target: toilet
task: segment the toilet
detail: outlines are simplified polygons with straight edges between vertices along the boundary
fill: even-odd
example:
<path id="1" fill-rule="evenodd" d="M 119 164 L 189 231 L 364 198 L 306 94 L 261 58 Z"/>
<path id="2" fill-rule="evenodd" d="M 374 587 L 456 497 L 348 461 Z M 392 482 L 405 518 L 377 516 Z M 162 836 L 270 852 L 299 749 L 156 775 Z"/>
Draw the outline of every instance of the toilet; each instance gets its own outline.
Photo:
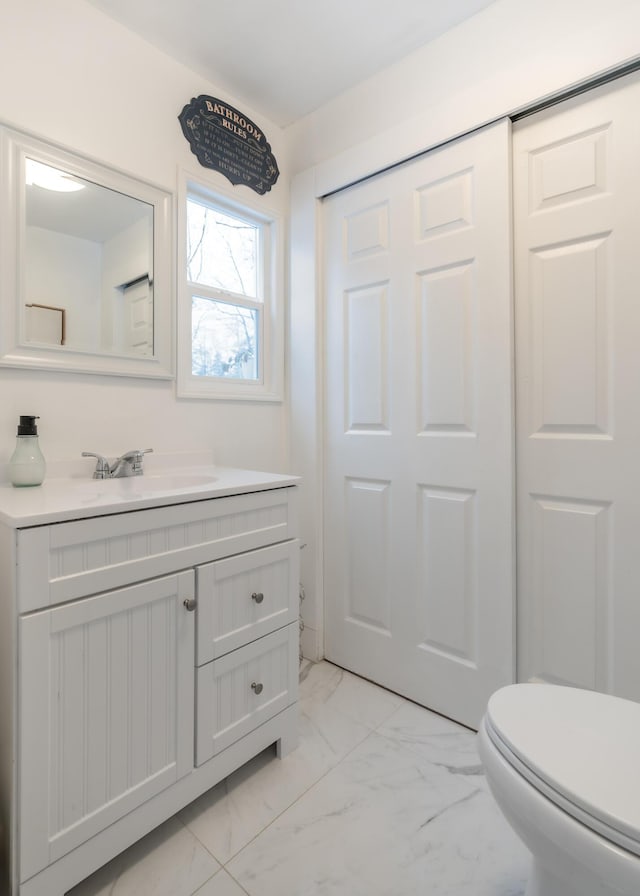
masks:
<path id="1" fill-rule="evenodd" d="M 480 755 L 491 791 L 505 817 L 532 855 L 531 871 L 525 896 L 640 896 L 640 704 L 608 695 L 574 688 L 543 684 L 515 684 L 496 691 L 490 699 L 478 734 Z"/>

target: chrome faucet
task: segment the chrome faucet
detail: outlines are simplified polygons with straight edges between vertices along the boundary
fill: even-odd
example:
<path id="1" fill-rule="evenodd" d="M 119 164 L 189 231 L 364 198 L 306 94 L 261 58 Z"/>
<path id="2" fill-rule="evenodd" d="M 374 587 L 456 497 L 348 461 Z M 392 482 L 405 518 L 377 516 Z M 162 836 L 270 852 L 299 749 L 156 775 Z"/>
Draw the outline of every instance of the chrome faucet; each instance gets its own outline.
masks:
<path id="1" fill-rule="evenodd" d="M 110 469 L 110 478 L 119 478 L 133 476 L 139 476 L 143 474 L 143 454 L 150 453 L 154 450 L 153 449 L 134 449 L 126 452 L 118 458 L 112 465 Z"/>
<path id="2" fill-rule="evenodd" d="M 97 461 L 95 470 L 93 474 L 93 479 L 101 479 L 120 478 L 143 475 L 143 454 L 150 453 L 154 450 L 150 449 L 133 449 L 126 452 L 115 460 L 111 465 L 105 456 L 91 452 L 82 452 L 82 457 L 95 457 Z"/>

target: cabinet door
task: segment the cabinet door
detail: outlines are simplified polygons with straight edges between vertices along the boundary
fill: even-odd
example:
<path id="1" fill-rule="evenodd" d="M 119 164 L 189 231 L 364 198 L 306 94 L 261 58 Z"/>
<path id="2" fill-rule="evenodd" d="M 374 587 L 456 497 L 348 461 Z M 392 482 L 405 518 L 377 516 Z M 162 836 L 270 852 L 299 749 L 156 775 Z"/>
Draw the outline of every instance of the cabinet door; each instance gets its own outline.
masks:
<path id="1" fill-rule="evenodd" d="M 20 775 L 20 880 L 25 880 L 189 772 L 193 768 L 194 644 L 194 613 L 186 611 L 183 601 L 194 596 L 194 573 L 190 571 L 106 593 L 21 618 L 20 623 Z"/>
<path id="2" fill-rule="evenodd" d="M 197 615 L 197 666 L 206 663 L 296 620 L 298 616 L 299 574 L 299 542 L 295 540 L 242 554 L 199 567 L 197 573 L 198 610 Z"/>

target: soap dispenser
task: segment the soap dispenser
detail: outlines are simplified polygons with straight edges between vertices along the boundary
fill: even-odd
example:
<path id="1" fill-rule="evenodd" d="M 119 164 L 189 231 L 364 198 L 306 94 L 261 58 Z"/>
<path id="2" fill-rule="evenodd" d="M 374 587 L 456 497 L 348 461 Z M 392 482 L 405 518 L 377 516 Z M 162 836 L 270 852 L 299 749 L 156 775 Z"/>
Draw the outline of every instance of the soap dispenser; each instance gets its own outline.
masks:
<path id="1" fill-rule="evenodd" d="M 39 417 L 28 415 L 21 415 L 17 431 L 16 447 L 9 463 L 9 473 L 12 484 L 16 487 L 38 486 L 42 483 L 45 475 L 46 465 L 39 444 L 37 427 L 35 422 Z"/>

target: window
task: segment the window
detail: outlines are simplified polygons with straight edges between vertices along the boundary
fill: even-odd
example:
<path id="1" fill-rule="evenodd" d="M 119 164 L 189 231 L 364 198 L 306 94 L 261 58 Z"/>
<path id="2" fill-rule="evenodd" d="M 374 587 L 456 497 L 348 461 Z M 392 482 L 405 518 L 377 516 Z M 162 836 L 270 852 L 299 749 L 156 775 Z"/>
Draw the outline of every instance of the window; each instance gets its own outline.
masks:
<path id="1" fill-rule="evenodd" d="M 242 205 L 185 178 L 182 200 L 183 214 L 183 269 L 184 287 L 180 299 L 179 322 L 179 360 L 178 394 L 187 397 L 222 397 L 280 401 L 282 385 L 282 317 L 277 258 L 282 254 L 278 246 L 277 219 L 247 205 Z"/>

